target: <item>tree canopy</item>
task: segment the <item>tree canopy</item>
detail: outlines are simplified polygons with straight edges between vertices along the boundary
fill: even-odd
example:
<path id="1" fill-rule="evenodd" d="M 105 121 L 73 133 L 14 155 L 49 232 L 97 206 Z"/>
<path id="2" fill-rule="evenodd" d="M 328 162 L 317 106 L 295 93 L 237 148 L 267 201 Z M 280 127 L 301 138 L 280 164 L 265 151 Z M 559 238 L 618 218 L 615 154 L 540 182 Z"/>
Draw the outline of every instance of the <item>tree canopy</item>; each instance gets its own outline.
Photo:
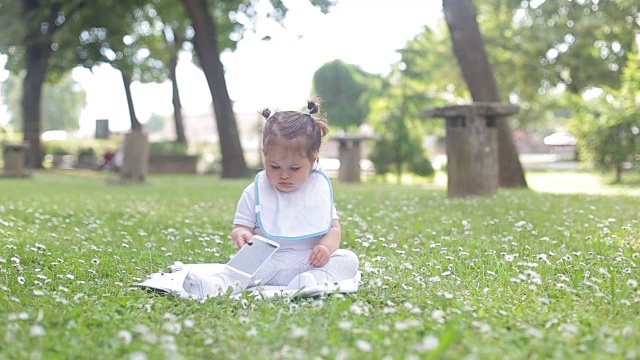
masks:
<path id="1" fill-rule="evenodd" d="M 75 82 L 69 72 L 57 82 L 45 84 L 43 94 L 43 108 L 42 131 L 55 130 L 61 130 L 78 129 L 81 112 L 84 107 L 86 94 Z M 14 131 L 22 131 L 21 113 L 22 111 L 20 104 L 22 92 L 22 79 L 19 75 L 11 74 L 2 84 L 0 91 L 4 98 L 8 110 L 11 115 L 9 123 L 12 127 Z"/>
<path id="2" fill-rule="evenodd" d="M 224 51 L 233 50 L 245 31 L 253 29 L 260 10 L 259 1 L 184 0 L 180 3 L 168 0 L 106 0 L 95 2 L 80 0 L 13 1 L 0 0 L 0 52 L 8 55 L 7 68 L 23 78 L 24 97 L 19 103 L 24 108 L 12 110 L 13 114 L 22 114 L 26 138 L 37 150 L 39 132 L 50 128 L 38 104 L 46 104 L 46 88 L 41 85 L 48 81 L 63 81 L 67 72 L 79 64 L 88 67 L 100 62 L 107 62 L 126 72 L 130 81 L 163 81 L 170 77 L 175 83 L 175 74 L 171 74 L 171 58 L 181 49 L 195 49 L 211 90 L 226 167 L 244 163 L 220 57 Z M 559 108 L 567 105 L 562 98 L 567 94 L 583 94 L 595 88 L 604 89 L 610 95 L 623 86 L 623 70 L 627 66 L 636 36 L 640 33 L 640 7 L 637 0 L 584 1 L 566 0 L 475 0 L 477 19 L 500 92 L 510 102 L 519 104 L 522 110 L 513 124 L 517 126 L 545 122 L 550 124 L 557 120 Z M 324 106 L 334 126 L 345 129 L 359 125 L 362 120 L 374 116 L 382 107 L 369 100 L 386 86 L 403 86 L 405 114 L 409 117 L 419 117 L 420 107 L 433 106 L 446 102 L 457 102 L 470 96 L 451 50 L 451 40 L 443 23 L 434 29 L 426 28 L 402 49 L 401 70 L 383 81 L 378 77 L 371 77 L 355 66 L 335 61 L 320 68 L 314 78 L 314 91 L 324 99 Z M 289 10 L 281 0 L 271 0 L 268 17 L 281 23 Z M 336 2 L 329 0 L 309 0 L 323 13 Z M 229 171 L 229 176 L 240 176 L 244 171 Z"/>
<path id="3" fill-rule="evenodd" d="M 622 71 L 640 28 L 639 4 L 636 0 L 594 1 L 569 1 L 475 0 L 478 21 L 489 59 L 501 93 L 511 102 L 521 105 L 521 112 L 512 120 L 516 127 L 524 128 L 550 124 L 558 121 L 555 111 L 565 105 L 562 99 L 562 93 L 581 93 L 595 87 L 620 88 Z M 443 26 L 439 25 L 434 29 L 427 28 L 405 46 L 405 50 L 421 54 L 410 68 L 420 69 L 417 79 L 421 77 L 433 88 L 437 89 L 451 100 L 456 101 L 469 96 L 451 51 L 451 40 Z M 431 76 L 429 69 L 437 69 L 436 76 Z"/>
<path id="4" fill-rule="evenodd" d="M 598 96 L 585 102 L 579 99 L 581 110 L 575 112 L 575 117 L 571 120 L 570 127 L 577 137 L 581 156 L 591 161 L 600 168 L 606 170 L 614 169 L 616 182 L 622 182 L 622 174 L 626 167 L 633 164 L 640 164 L 640 119 L 637 114 L 640 107 L 640 73 L 639 56 L 632 53 L 622 74 L 622 86 L 618 89 L 604 88 L 602 93 Z"/>
<path id="5" fill-rule="evenodd" d="M 335 60 L 321 66 L 313 75 L 313 87 L 315 94 L 321 98 L 323 108 L 331 122 L 332 127 L 346 130 L 359 126 L 368 116 L 370 109 L 368 101 L 371 95 L 376 93 L 376 82 L 380 83 L 379 77 L 366 73 L 355 65 L 347 64 L 340 60 Z"/>
<path id="6" fill-rule="evenodd" d="M 157 81 L 167 77 L 166 58 L 161 58 L 155 50 L 161 48 L 159 38 L 161 33 L 175 56 L 176 47 L 175 41 L 186 30 L 185 36 L 193 35 L 193 43 L 212 95 L 223 161 L 223 177 L 246 176 L 246 168 L 220 57 L 223 51 L 234 48 L 245 30 L 257 18 L 259 1 L 182 0 L 183 16 L 178 14 L 175 4 L 167 0 L 109 0 L 90 2 L 82 0 L 17 1 L 0 0 L 0 28 L 3 32 L 0 42 L 0 52 L 9 55 L 8 68 L 15 72 L 25 71 L 22 104 L 24 139 L 30 143 L 26 161 L 30 166 L 41 167 L 40 133 L 42 129 L 42 112 L 40 107 L 43 85 L 48 80 L 55 80 L 55 75 L 64 73 L 79 64 L 89 68 L 97 63 L 106 62 L 121 70 L 126 90 L 132 80 Z M 270 17 L 281 23 L 289 9 L 280 0 L 271 0 Z M 311 0 L 310 3 L 325 13 L 334 4 L 334 0 Z M 127 92 L 133 129 L 141 127 L 133 112 L 132 96 Z M 164 22 L 156 18 L 160 11 L 165 15 Z M 175 73 L 169 73 L 175 84 Z M 186 27 L 186 17 L 191 27 Z"/>

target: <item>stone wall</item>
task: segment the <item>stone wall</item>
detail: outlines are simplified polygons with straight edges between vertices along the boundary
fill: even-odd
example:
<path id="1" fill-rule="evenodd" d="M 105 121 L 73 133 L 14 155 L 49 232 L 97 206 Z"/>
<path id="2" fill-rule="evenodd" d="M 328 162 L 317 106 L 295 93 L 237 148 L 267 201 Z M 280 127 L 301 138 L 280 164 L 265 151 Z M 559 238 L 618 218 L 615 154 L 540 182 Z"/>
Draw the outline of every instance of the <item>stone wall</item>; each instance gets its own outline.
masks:
<path id="1" fill-rule="evenodd" d="M 163 174 L 197 174 L 198 155 L 155 155 L 150 155 L 148 166 L 148 173 Z"/>

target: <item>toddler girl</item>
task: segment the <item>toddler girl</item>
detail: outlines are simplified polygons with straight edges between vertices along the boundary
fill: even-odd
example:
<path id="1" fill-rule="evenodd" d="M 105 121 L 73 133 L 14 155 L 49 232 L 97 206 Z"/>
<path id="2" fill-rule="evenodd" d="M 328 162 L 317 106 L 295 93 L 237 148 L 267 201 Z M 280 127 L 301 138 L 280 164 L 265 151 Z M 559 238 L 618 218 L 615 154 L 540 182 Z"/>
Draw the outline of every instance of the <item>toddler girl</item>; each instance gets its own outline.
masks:
<path id="1" fill-rule="evenodd" d="M 265 169 L 257 174 L 254 181 L 245 188 L 238 203 L 231 239 L 239 249 L 250 242 L 254 233 L 280 243 L 279 249 L 260 269 L 253 277 L 249 278 L 228 270 L 213 275 L 189 274 L 184 284 L 185 291 L 200 297 L 217 296 L 225 293 L 230 286 L 235 294 L 257 284 L 283 286 L 293 290 L 327 283 L 334 283 L 354 278 L 358 270 L 358 258 L 352 251 L 340 249 L 341 229 L 333 199 L 333 192 L 331 182 L 327 175 L 316 169 L 322 139 L 328 132 L 327 118 L 319 115 L 319 103 L 310 100 L 304 112 L 292 111 L 272 112 L 266 109 L 261 112 L 266 120 L 263 132 L 263 150 Z"/>

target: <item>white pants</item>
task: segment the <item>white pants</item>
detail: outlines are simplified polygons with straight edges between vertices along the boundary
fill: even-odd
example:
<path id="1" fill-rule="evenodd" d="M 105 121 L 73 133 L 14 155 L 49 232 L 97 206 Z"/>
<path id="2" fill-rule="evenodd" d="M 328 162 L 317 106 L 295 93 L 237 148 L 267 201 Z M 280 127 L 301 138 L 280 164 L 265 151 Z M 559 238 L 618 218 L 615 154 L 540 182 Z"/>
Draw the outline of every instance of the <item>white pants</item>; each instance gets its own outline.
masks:
<path id="1" fill-rule="evenodd" d="M 343 249 L 338 249 L 332 254 L 328 263 L 322 267 L 316 268 L 309 265 L 308 262 L 312 249 L 295 250 L 293 249 L 284 249 L 275 253 L 260 269 L 252 279 L 251 286 L 257 282 L 264 285 L 271 285 L 282 286 L 289 285 L 294 278 L 300 274 L 306 272 L 312 274 L 320 285 L 325 282 L 337 282 L 353 278 L 357 274 L 359 262 L 356 254 L 351 251 Z"/>
<path id="2" fill-rule="evenodd" d="M 201 274 L 195 271 L 190 272 L 185 279 L 184 288 L 187 292 L 200 297 L 208 297 L 226 294 L 228 288 L 232 287 L 232 295 L 257 285 L 265 285 L 286 286 L 292 288 L 299 288 L 300 280 L 300 274 L 306 273 L 312 275 L 318 285 L 328 282 L 333 283 L 354 278 L 357 274 L 359 263 L 356 254 L 349 250 L 339 249 L 332 254 L 328 263 L 322 267 L 316 268 L 311 266 L 307 263 L 313 249 L 280 249 L 268 260 L 252 278 L 247 277 L 227 269 L 218 274 Z"/>

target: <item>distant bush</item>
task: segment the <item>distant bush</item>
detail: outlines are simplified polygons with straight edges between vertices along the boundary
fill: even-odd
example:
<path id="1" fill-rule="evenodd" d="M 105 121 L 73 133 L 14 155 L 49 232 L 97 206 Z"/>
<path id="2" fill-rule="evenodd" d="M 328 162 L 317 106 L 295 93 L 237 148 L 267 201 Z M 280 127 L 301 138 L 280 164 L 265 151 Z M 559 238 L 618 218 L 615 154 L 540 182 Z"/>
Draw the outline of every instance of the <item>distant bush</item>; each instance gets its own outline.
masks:
<path id="1" fill-rule="evenodd" d="M 59 140 L 43 141 L 42 146 L 45 154 L 56 156 L 65 155 L 73 155 L 74 159 L 79 159 L 84 156 L 97 157 L 101 156 L 108 150 L 119 149 L 123 140 L 116 138 L 114 139 L 75 139 Z"/>
<path id="2" fill-rule="evenodd" d="M 46 153 L 49 154 L 56 156 L 57 155 L 69 155 L 73 153 L 73 150 L 69 149 L 70 148 L 59 144 L 54 144 L 56 145 L 47 146 L 46 149 Z"/>
<path id="3" fill-rule="evenodd" d="M 434 175 L 435 171 L 431 162 L 424 154 L 420 154 L 414 158 L 409 164 L 409 171 L 414 174 L 419 176 L 426 177 L 430 177 Z"/>
<path id="4" fill-rule="evenodd" d="M 384 136 L 376 140 L 368 157 L 374 165 L 376 174 L 383 175 L 394 172 L 397 174 L 398 170 L 398 166 L 400 166 L 400 172 L 408 171 L 415 175 L 425 177 L 430 177 L 434 175 L 435 171 L 432 164 L 427 155 L 418 142 L 397 144 L 390 139 Z M 400 152 L 397 150 L 400 146 Z"/>
<path id="5" fill-rule="evenodd" d="M 390 141 L 385 138 L 379 138 L 374 144 L 369 155 L 369 159 L 373 162 L 375 168 L 376 174 L 380 175 L 384 175 L 392 171 L 391 167 L 394 162 L 392 145 Z"/>
<path id="6" fill-rule="evenodd" d="M 150 143 L 150 154 L 155 155 L 188 155 L 188 145 L 172 141 L 161 141 L 159 142 L 154 142 Z"/>
<path id="7" fill-rule="evenodd" d="M 84 148 L 79 148 L 77 152 L 77 158 L 86 157 L 96 157 L 96 152 L 94 148 L 92 147 L 82 147 Z"/>

